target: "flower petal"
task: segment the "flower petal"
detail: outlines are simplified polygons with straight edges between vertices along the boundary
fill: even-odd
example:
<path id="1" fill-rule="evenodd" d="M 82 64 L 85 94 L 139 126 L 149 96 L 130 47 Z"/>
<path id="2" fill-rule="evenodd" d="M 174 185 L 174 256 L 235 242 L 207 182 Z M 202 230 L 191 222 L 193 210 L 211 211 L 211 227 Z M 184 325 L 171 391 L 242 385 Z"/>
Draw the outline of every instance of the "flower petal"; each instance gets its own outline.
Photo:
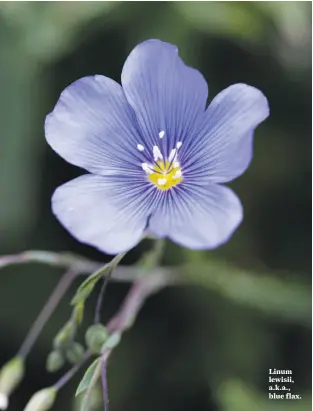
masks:
<path id="1" fill-rule="evenodd" d="M 95 247 L 108 254 L 115 254 L 129 250 L 139 242 L 147 224 L 147 220 L 150 213 L 150 205 L 154 201 L 150 198 L 156 193 L 142 184 L 118 179 L 113 176 L 101 176 L 88 174 L 77 178 L 57 188 L 52 198 L 52 208 L 54 213 L 63 225 L 77 240 Z"/>
<path id="2" fill-rule="evenodd" d="M 147 141 L 151 147 L 159 141 L 159 133 L 164 136 L 162 143 L 163 152 L 168 156 L 178 141 L 184 141 L 185 136 L 190 135 L 204 112 L 208 94 L 207 84 L 200 72 L 185 65 L 178 55 L 178 50 L 174 45 L 157 40 L 149 40 L 140 44 L 131 52 L 124 65 L 122 72 L 122 85 L 128 101 L 135 111 L 139 123 Z"/>
<path id="3" fill-rule="evenodd" d="M 47 116 L 45 126 L 46 139 L 53 149 L 67 161 L 91 172 L 102 174 L 113 174 L 118 173 L 122 170 L 134 170 L 141 173 L 139 152 L 136 147 L 141 141 L 135 116 L 125 97 L 124 93 L 120 85 L 107 77 L 97 75 L 92 77 L 85 77 L 68 86 L 62 93 L 53 111 Z"/>
<path id="4" fill-rule="evenodd" d="M 207 175 L 212 182 L 228 182 L 240 176 L 247 168 L 252 158 L 252 152 L 253 134 L 255 129 L 260 123 L 266 119 L 269 114 L 268 102 L 262 92 L 255 88 L 244 84 L 235 84 L 225 89 L 214 98 L 208 108 L 205 114 L 204 120 L 196 139 L 189 141 L 189 144 L 182 147 L 180 154 L 186 176 Z"/>
<path id="5" fill-rule="evenodd" d="M 177 243 L 191 249 L 213 249 L 226 242 L 231 236 L 242 220 L 243 214 L 241 203 L 236 195 L 228 187 L 202 182 L 201 184 L 189 186 L 182 184 L 175 190 L 168 190 L 168 195 L 149 221 L 148 231 L 157 236 L 164 237 L 168 237 Z"/>

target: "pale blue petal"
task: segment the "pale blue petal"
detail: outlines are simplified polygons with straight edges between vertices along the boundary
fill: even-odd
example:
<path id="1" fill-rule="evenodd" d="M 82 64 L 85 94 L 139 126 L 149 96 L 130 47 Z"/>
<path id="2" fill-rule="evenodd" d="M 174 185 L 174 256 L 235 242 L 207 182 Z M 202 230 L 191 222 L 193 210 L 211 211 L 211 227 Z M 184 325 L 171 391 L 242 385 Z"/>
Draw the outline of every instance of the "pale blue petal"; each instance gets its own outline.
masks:
<path id="1" fill-rule="evenodd" d="M 155 190 L 144 184 L 122 179 L 117 179 L 112 176 L 101 176 L 88 174 L 77 178 L 57 188 L 52 198 L 52 208 L 55 215 L 67 230 L 79 241 L 95 247 L 108 254 L 116 254 L 129 250 L 139 242 L 147 225 L 147 219 L 151 212 L 150 208 L 155 194 Z"/>
<path id="2" fill-rule="evenodd" d="M 255 88 L 244 84 L 237 84 L 231 86 L 224 90 L 215 97 L 209 106 L 205 114 L 203 122 L 200 124 L 199 131 L 196 138 L 188 140 L 188 143 L 183 146 L 180 153 L 186 179 L 190 176 L 197 178 L 197 176 L 207 176 L 212 182 L 228 182 L 240 176 L 247 168 L 252 158 L 253 138 L 254 130 L 260 123 L 266 119 L 269 114 L 268 102 L 262 92 Z"/>
<path id="3" fill-rule="evenodd" d="M 191 138 L 195 127 L 203 116 L 208 95 L 208 89 L 206 81 L 200 72 L 185 65 L 179 57 L 176 46 L 159 40 L 149 40 L 140 44 L 131 52 L 124 65 L 122 72 L 122 84 L 126 97 L 135 112 L 143 134 L 151 150 L 154 144 L 161 144 L 163 154 L 167 155 L 179 140 L 184 143 L 185 138 Z M 166 133 L 160 142 L 159 135 L 162 130 Z"/>
<path id="4" fill-rule="evenodd" d="M 148 231 L 159 237 L 166 237 L 183 246 L 192 249 L 212 249 L 217 247 L 226 242 L 231 236 L 241 222 L 243 215 L 242 207 L 240 201 L 233 191 L 227 187 L 208 183 L 203 181 L 198 184 L 190 185 L 182 184 L 166 192 L 158 207 L 154 212 L 149 221 Z"/>
<path id="5" fill-rule="evenodd" d="M 122 172 L 134 174 L 141 173 L 142 154 L 138 151 L 137 147 L 142 141 L 134 113 L 127 101 L 120 85 L 107 77 L 98 75 L 91 77 L 85 77 L 68 86 L 62 93 L 52 113 L 47 116 L 45 126 L 46 139 L 53 149 L 67 161 L 91 172 L 102 174 L 118 174 Z"/>

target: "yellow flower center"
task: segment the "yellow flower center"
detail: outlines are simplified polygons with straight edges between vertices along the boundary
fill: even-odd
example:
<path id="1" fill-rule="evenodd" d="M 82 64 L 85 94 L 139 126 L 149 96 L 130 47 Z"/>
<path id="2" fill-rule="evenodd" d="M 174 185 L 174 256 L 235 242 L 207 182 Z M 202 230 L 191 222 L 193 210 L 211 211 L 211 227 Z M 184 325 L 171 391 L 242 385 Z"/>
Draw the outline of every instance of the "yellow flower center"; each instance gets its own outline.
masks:
<path id="1" fill-rule="evenodd" d="M 172 149 L 168 155 L 166 155 L 167 159 L 164 159 L 164 152 L 162 153 L 158 144 L 153 145 L 152 149 L 153 161 L 146 162 L 142 162 L 141 166 L 147 177 L 149 181 L 155 185 L 159 189 L 165 191 L 170 189 L 180 183 L 183 179 L 182 175 L 182 171 L 179 160 L 178 151 L 181 147 L 183 143 L 179 140 Z M 138 151 L 145 152 L 145 146 L 138 142 L 137 147 Z M 161 130 L 159 133 L 159 138 L 162 139 L 165 135 L 165 131 Z M 144 160 L 148 159 L 145 155 Z"/>
<path id="2" fill-rule="evenodd" d="M 160 189 L 163 190 L 167 190 L 175 186 L 181 182 L 183 178 L 182 179 L 182 174 L 181 169 L 178 163 L 174 161 L 175 162 L 160 160 L 156 162 L 153 168 L 154 172 L 147 175 L 148 179 Z"/>

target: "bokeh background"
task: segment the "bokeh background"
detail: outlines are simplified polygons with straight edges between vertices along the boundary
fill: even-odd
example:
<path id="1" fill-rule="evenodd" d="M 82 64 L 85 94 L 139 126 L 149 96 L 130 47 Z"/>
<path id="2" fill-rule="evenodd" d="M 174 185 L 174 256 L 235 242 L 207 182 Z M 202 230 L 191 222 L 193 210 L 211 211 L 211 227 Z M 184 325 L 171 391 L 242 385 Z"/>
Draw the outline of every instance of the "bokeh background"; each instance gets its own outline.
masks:
<path id="1" fill-rule="evenodd" d="M 132 48 L 143 39 L 157 38 L 177 44 L 181 55 L 188 64 L 201 70 L 209 84 L 211 97 L 232 83 L 244 82 L 262 89 L 270 102 L 271 117 L 256 130 L 254 159 L 248 171 L 231 185 L 241 198 L 245 208 L 245 220 L 228 244 L 209 252 L 190 252 L 168 242 L 163 265 L 188 264 L 192 269 L 189 286 L 168 288 L 148 300 L 135 323 L 113 355 L 109 365 L 110 411 L 280 411 L 309 411 L 311 407 L 311 2 L 0 2 L 0 254 L 15 253 L 28 249 L 67 250 L 96 260 L 107 261 L 108 257 L 75 241 L 57 222 L 50 211 L 50 196 L 58 185 L 83 172 L 60 159 L 46 144 L 43 127 L 45 116 L 53 107 L 61 91 L 78 78 L 98 72 L 119 81 L 123 62 Z M 7 267 L 0 272 L 0 365 L 16 353 L 27 331 L 61 275 L 61 271 L 41 265 Z M 45 359 L 51 347 L 51 339 L 70 315 L 69 302 L 75 287 L 70 291 L 48 324 L 27 361 L 27 375 L 12 399 L 9 410 L 21 411 L 33 392 L 56 381 L 63 374 L 52 375 L 45 372 Z M 294 379 L 293 392 L 302 395 L 302 401 L 268 401 L 268 368 L 292 369 Z M 111 284 L 106 295 L 103 316 L 108 318 L 114 313 L 128 289 L 127 285 Z M 78 377 L 58 395 L 54 410 L 78 409 L 73 399 Z M 137 260 L 147 246 L 143 243 L 129 254 L 126 263 L 130 264 Z M 96 296 L 88 302 L 87 319 L 91 320 Z"/>

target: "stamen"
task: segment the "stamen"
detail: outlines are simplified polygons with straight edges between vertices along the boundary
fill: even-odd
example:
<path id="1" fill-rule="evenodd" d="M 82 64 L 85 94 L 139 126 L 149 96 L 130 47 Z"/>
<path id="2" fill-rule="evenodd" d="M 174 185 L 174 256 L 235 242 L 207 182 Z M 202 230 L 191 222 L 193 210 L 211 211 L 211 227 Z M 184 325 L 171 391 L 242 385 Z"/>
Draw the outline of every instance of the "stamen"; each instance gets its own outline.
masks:
<path id="1" fill-rule="evenodd" d="M 176 150 L 177 151 L 175 148 L 171 150 L 169 157 L 169 162 L 170 162 L 175 158 L 176 154 Z"/>
<path id="2" fill-rule="evenodd" d="M 171 189 L 177 185 L 180 184 L 183 179 L 183 173 L 181 169 L 180 163 L 178 160 L 178 150 L 182 147 L 182 142 L 178 141 L 175 146 L 170 152 L 168 156 L 164 157 L 159 146 L 155 145 L 152 146 L 153 162 L 152 160 L 148 163 L 140 163 L 143 170 L 147 175 L 147 180 L 154 184 L 159 190 L 166 191 Z M 137 148 L 140 152 L 147 149 L 141 144 L 137 144 Z M 165 131 L 161 130 L 159 133 L 159 138 L 162 139 L 165 135 Z"/>
<path id="3" fill-rule="evenodd" d="M 167 181 L 167 179 L 165 178 L 158 178 L 158 181 L 157 181 L 159 185 L 165 185 Z"/>
<path id="4" fill-rule="evenodd" d="M 153 146 L 153 152 L 154 160 L 156 161 L 160 159 L 161 161 L 163 158 L 163 157 L 160 151 L 159 147 L 155 146 Z"/>
<path id="5" fill-rule="evenodd" d="M 151 169 L 147 163 L 143 163 L 141 164 L 142 168 L 146 173 L 151 174 L 153 173 L 153 169 L 152 171 Z"/>

